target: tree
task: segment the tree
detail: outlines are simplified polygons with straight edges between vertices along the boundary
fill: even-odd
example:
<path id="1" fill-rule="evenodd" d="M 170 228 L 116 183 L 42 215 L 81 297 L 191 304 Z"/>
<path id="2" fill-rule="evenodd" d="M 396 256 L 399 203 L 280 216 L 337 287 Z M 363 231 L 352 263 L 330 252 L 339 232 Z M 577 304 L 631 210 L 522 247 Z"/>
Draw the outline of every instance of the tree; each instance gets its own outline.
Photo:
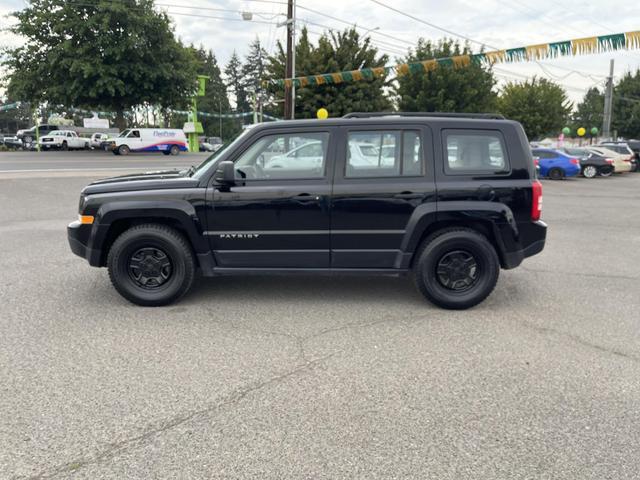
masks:
<path id="1" fill-rule="evenodd" d="M 566 124 L 567 119 L 572 107 L 562 87 L 546 79 L 535 78 L 519 83 L 509 83 L 505 85 L 498 99 L 498 111 L 508 118 L 519 121 L 523 126 L 530 139 L 537 139 L 550 134 L 557 134 Z"/>
<path id="2" fill-rule="evenodd" d="M 497 94 L 492 90 L 495 82 L 491 68 L 483 65 L 471 63 L 467 66 L 459 68 L 441 66 L 428 72 L 404 75 L 398 78 L 396 92 L 398 96 L 398 106 L 401 111 L 451 112 L 488 112 L 495 111 Z M 408 63 L 431 59 L 470 54 L 470 49 L 468 45 L 461 47 L 459 43 L 448 39 L 441 40 L 436 44 L 419 38 L 415 51 L 411 51 L 403 61 Z"/>
<path id="3" fill-rule="evenodd" d="M 618 135 L 627 138 L 640 138 L 640 69 L 634 73 L 627 72 L 619 82 L 615 85 L 613 93 L 613 106 L 612 129 L 616 131 Z"/>
<path id="4" fill-rule="evenodd" d="M 249 53 L 245 56 L 245 61 L 241 69 L 242 75 L 242 83 L 244 88 L 247 93 L 260 93 L 263 89 L 262 83 L 265 79 L 266 67 L 266 63 L 268 58 L 268 54 L 261 45 L 260 41 L 257 37 L 249 46 Z"/>
<path id="5" fill-rule="evenodd" d="M 206 50 L 202 47 L 192 50 L 198 62 L 197 73 L 208 76 L 209 80 L 206 81 L 205 96 L 197 99 L 198 110 L 214 114 L 223 115 L 231 111 L 229 99 L 227 93 L 227 87 L 221 76 L 221 72 L 214 54 L 211 50 Z M 197 119 L 202 122 L 204 131 L 207 136 L 213 136 L 228 137 L 234 134 L 237 129 L 236 123 L 232 119 L 216 117 L 209 117 L 201 116 Z"/>
<path id="6" fill-rule="evenodd" d="M 24 39 L 23 45 L 8 51 L 5 63 L 10 72 L 8 91 L 12 97 L 31 102 L 46 102 L 50 104 L 117 111 L 121 122 L 124 110 L 146 104 L 169 107 L 186 105 L 195 87 L 195 64 L 187 49 L 175 38 L 169 19 L 165 13 L 155 11 L 153 0 L 135 0 L 78 2 L 63 0 L 31 0 L 25 9 L 12 13 L 18 22 L 10 30 Z"/>
<path id="7" fill-rule="evenodd" d="M 604 94 L 594 87 L 588 90 L 583 99 L 577 106 L 573 118 L 572 131 L 576 132 L 576 128 L 585 127 L 589 132 L 591 128 L 596 127 L 600 130 L 603 122 L 604 102 Z"/>
<path id="8" fill-rule="evenodd" d="M 340 33 L 332 31 L 324 34 L 319 38 L 317 46 L 312 45 L 308 38 L 306 27 L 301 33 L 296 49 L 296 76 L 303 76 L 383 66 L 389 61 L 387 55 L 379 55 L 378 50 L 371 45 L 368 38 L 362 38 L 353 27 Z M 315 118 L 316 111 L 322 107 L 326 108 L 332 116 L 340 116 L 346 113 L 356 111 L 379 111 L 392 109 L 392 104 L 385 92 L 387 81 L 385 77 L 378 77 L 372 80 L 334 84 L 326 84 L 296 89 L 296 118 Z M 282 44 L 278 42 L 276 54 L 269 59 L 268 76 L 273 80 L 285 78 L 285 63 L 286 57 Z M 273 92 L 282 99 L 282 90 L 271 87 Z M 283 115 L 283 107 L 280 103 L 278 115 Z"/>
<path id="9" fill-rule="evenodd" d="M 247 92 L 243 81 L 242 64 L 238 55 L 234 50 L 230 59 L 224 71 L 228 85 L 236 100 L 236 111 L 241 112 L 245 112 L 249 110 L 250 106 L 248 101 Z"/>

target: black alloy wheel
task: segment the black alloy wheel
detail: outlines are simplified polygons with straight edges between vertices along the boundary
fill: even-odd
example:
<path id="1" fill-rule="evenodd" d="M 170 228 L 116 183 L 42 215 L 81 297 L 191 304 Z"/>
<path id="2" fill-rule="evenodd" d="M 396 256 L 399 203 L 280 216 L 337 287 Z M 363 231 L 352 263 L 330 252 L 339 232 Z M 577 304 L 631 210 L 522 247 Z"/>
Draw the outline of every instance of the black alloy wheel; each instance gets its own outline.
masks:
<path id="1" fill-rule="evenodd" d="M 436 274 L 438 279 L 442 286 L 453 291 L 460 292 L 467 290 L 473 287 L 478 279 L 478 265 L 473 255 L 467 251 L 463 250 L 454 250 L 443 255 L 439 261 L 436 268 Z"/>
<path id="2" fill-rule="evenodd" d="M 153 290 L 165 284 L 170 278 L 173 271 L 171 261 L 165 252 L 159 248 L 149 247 L 143 247 L 134 252 L 130 257 L 128 266 L 129 274 L 134 282 L 142 288 Z"/>

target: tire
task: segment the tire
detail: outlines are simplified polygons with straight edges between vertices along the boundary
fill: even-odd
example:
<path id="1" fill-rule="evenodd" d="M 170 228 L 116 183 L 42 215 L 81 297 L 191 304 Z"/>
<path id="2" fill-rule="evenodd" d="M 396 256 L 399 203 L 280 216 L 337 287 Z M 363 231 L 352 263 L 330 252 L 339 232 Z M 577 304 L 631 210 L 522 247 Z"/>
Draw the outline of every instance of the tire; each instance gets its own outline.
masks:
<path id="1" fill-rule="evenodd" d="M 68 150 L 68 145 L 66 141 L 63 141 L 60 148 L 61 150 L 66 151 Z"/>
<path id="2" fill-rule="evenodd" d="M 595 178 L 598 174 L 598 168 L 592 165 L 588 165 L 583 168 L 583 169 L 582 173 L 585 178 L 590 178 L 588 179 Z"/>
<path id="3" fill-rule="evenodd" d="M 86 142 L 84 145 L 84 150 L 91 150 L 91 148 L 89 142 Z"/>
<path id="4" fill-rule="evenodd" d="M 548 177 L 553 180 L 560 180 L 564 178 L 565 176 L 564 171 L 561 169 L 556 167 L 551 169 L 548 173 Z"/>
<path id="5" fill-rule="evenodd" d="M 413 269 L 414 280 L 418 289 L 424 297 L 434 304 L 446 309 L 468 309 L 478 304 L 488 297 L 493 290 L 498 280 L 500 268 L 498 256 L 493 246 L 485 236 L 474 230 L 461 228 L 453 228 L 440 231 L 425 240 L 416 254 Z M 454 270 L 458 267 L 449 260 L 458 260 L 460 255 L 461 251 L 463 256 L 471 257 L 476 266 L 468 270 L 474 278 L 469 285 L 462 285 L 458 283 L 467 281 L 457 279 L 447 285 L 440 273 L 449 268 Z"/>
<path id="6" fill-rule="evenodd" d="M 162 151 L 163 155 L 167 156 L 171 155 L 171 152 L 167 150 L 163 150 L 165 151 Z"/>
<path id="7" fill-rule="evenodd" d="M 33 142 L 33 138 L 30 136 L 26 136 L 24 137 L 23 138 L 23 144 L 31 144 Z"/>
<path id="8" fill-rule="evenodd" d="M 116 150 L 112 150 L 112 153 L 115 155 L 119 155 L 118 151 Z"/>
<path id="9" fill-rule="evenodd" d="M 117 291 L 125 298 L 135 304 L 143 306 L 161 306 L 175 302 L 191 288 L 195 274 L 195 262 L 190 246 L 181 234 L 168 226 L 157 224 L 145 224 L 130 228 L 120 235 L 115 241 L 109 251 L 107 262 L 110 280 Z"/>
<path id="10" fill-rule="evenodd" d="M 178 155 L 180 152 L 180 150 L 178 146 L 176 145 L 172 145 L 169 150 L 170 154 L 174 156 Z"/>
<path id="11" fill-rule="evenodd" d="M 130 152 L 130 148 L 126 145 L 122 145 L 117 148 L 117 150 L 119 155 L 127 156 Z"/>
<path id="12" fill-rule="evenodd" d="M 599 175 L 602 177 L 609 177 L 614 173 L 614 169 L 610 167 L 603 167 L 599 169 Z"/>

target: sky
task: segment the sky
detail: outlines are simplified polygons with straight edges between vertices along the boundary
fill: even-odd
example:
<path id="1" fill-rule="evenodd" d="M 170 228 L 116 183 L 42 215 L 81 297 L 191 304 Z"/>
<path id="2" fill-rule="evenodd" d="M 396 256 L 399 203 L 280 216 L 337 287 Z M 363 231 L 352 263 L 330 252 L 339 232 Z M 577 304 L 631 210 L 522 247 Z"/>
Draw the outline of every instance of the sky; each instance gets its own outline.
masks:
<path id="1" fill-rule="evenodd" d="M 640 2 L 629 0 L 539 0 L 535 2 L 488 0 L 297 0 L 297 27 L 307 25 L 312 41 L 329 28 L 342 29 L 354 24 L 383 52 L 389 55 L 391 64 L 421 37 L 436 41 L 444 36 L 473 40 L 471 47 L 477 52 L 485 44 L 485 50 L 509 48 L 606 34 L 640 30 Z M 285 19 L 286 4 L 285 0 L 194 0 L 184 3 L 174 0 L 156 0 L 157 8 L 166 11 L 173 20 L 177 36 L 185 43 L 193 43 L 213 50 L 220 63 L 224 66 L 235 49 L 243 57 L 246 53 L 248 44 L 258 36 L 268 53 L 274 53 L 277 40 L 285 41 L 286 27 L 276 25 Z M 615 60 L 614 78 L 618 79 L 626 72 L 640 68 L 640 50 L 636 50 L 547 60 L 538 63 L 530 62 L 496 65 L 493 70 L 500 84 L 509 81 L 522 81 L 535 75 L 553 80 L 563 86 L 570 100 L 575 103 L 579 102 L 588 88 L 595 86 L 602 87 L 608 74 L 610 58 Z M 0 29 L 9 26 L 12 20 L 5 16 L 10 12 L 24 7 L 25 0 L 0 0 Z M 6 32 L 0 32 L 0 47 L 20 44 L 20 39 Z M 241 12 L 251 12 L 253 21 L 243 21 Z M 388 5 L 415 18 L 387 9 L 379 3 Z M 455 33 L 458 37 L 428 25 L 421 21 Z"/>

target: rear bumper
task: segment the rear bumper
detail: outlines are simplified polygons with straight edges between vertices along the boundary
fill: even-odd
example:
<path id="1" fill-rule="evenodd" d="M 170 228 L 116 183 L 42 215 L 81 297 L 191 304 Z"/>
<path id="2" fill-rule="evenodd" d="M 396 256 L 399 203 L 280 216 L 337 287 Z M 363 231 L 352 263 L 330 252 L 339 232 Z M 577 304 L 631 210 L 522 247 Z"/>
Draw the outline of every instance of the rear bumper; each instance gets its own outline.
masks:
<path id="1" fill-rule="evenodd" d="M 525 258 L 535 255 L 541 252 L 544 248 L 546 240 L 547 224 L 541 221 L 537 221 L 518 225 L 521 238 L 526 238 L 528 242 L 524 244 L 520 243 L 520 249 L 509 251 L 503 251 L 501 257 L 502 269 L 511 269 L 520 265 Z"/>

